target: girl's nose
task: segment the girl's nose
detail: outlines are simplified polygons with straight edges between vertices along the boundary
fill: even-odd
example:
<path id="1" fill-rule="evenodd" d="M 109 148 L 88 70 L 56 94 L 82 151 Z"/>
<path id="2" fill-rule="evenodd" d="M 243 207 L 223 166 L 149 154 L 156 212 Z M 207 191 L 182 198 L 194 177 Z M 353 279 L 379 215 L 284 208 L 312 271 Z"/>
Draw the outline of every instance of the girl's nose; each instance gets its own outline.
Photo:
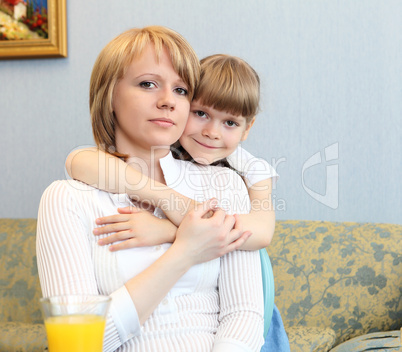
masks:
<path id="1" fill-rule="evenodd" d="M 211 139 L 219 139 L 220 135 L 218 127 L 216 124 L 212 123 L 209 123 L 205 126 L 204 127 L 202 131 L 202 135 Z"/>

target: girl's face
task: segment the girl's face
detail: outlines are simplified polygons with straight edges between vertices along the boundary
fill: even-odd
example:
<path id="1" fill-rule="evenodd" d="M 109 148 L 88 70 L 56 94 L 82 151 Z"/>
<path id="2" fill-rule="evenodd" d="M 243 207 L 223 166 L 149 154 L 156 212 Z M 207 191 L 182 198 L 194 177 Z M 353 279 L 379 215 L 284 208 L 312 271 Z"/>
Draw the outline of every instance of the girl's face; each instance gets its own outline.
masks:
<path id="1" fill-rule="evenodd" d="M 197 101 L 193 101 L 191 105 L 189 118 L 183 134 L 180 139 L 180 142 L 183 147 L 191 156 L 198 163 L 207 165 L 225 158 L 231 154 L 236 148 L 240 142 L 245 140 L 254 121 L 254 118 L 249 124 L 243 116 L 234 116 L 228 113 L 203 105 Z"/>
<path id="2" fill-rule="evenodd" d="M 188 118 L 190 105 L 187 95 L 187 87 L 173 67 L 168 52 L 164 49 L 158 62 L 156 56 L 154 46 L 150 44 L 144 50 L 141 56 L 133 60 L 122 79 L 117 82 L 114 90 L 112 104 L 117 123 L 115 127 L 116 145 L 119 152 L 133 156 L 148 155 L 153 148 L 169 146 L 178 140 L 183 131 Z M 164 152 L 169 152 L 167 148 Z"/>

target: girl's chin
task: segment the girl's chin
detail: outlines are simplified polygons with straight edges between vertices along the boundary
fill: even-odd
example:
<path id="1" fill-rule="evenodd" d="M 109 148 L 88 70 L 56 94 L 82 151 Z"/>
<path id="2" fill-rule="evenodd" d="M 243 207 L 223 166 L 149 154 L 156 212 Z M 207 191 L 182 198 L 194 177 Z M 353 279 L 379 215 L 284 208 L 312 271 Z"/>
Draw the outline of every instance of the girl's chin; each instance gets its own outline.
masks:
<path id="1" fill-rule="evenodd" d="M 193 160 L 199 164 L 204 165 L 209 165 L 213 163 L 214 161 L 209 159 L 202 156 L 196 157 L 198 156 L 194 157 L 193 156 Z"/>

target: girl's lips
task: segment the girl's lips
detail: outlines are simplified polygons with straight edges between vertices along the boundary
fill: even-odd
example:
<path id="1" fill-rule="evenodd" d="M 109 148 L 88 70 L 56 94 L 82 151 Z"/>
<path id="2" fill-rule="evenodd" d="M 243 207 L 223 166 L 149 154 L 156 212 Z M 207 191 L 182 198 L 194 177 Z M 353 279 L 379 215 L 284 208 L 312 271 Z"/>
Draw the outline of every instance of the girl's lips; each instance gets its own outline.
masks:
<path id="1" fill-rule="evenodd" d="M 172 120 L 163 118 L 159 118 L 161 119 L 153 119 L 149 121 L 159 126 L 164 127 L 170 127 L 174 125 L 174 122 Z"/>
<path id="2" fill-rule="evenodd" d="M 200 145 L 206 148 L 211 149 L 218 149 L 218 147 L 212 146 L 207 145 L 198 141 L 194 139 L 194 141 L 198 143 Z"/>

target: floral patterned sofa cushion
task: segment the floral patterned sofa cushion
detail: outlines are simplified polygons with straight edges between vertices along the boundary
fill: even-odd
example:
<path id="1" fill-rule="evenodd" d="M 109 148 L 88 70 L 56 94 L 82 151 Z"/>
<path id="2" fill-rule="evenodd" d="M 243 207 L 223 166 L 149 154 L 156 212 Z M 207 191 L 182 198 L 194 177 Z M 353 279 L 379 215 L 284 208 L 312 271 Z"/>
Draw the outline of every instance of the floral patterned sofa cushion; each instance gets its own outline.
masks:
<path id="1" fill-rule="evenodd" d="M 336 335 L 334 330 L 329 328 L 311 327 L 301 327 L 294 326 L 287 328 L 287 334 L 289 339 L 289 343 L 291 348 L 291 352 L 325 352 L 329 351 L 334 344 L 336 339 Z"/>
<path id="2" fill-rule="evenodd" d="M 16 322 L 0 323 L 0 351 L 9 352 L 42 352 L 45 350 L 47 343 L 45 328 L 43 324 L 29 324 Z"/>
<path id="3" fill-rule="evenodd" d="M 38 351 L 42 352 L 46 346 L 46 337 L 39 302 L 41 291 L 38 278 L 35 249 L 36 231 L 36 219 L 0 219 L 0 265 L 1 269 L 0 275 L 0 351 L 34 352 Z"/>
<path id="4" fill-rule="evenodd" d="M 267 249 L 273 266 L 276 295 L 275 302 L 281 313 L 292 347 L 296 339 L 293 328 L 309 327 L 309 328 L 333 329 L 337 337 L 334 346 L 353 337 L 372 332 L 398 329 L 402 324 L 402 225 L 345 222 L 341 223 L 313 221 L 278 221 L 272 244 Z M 299 351 L 296 346 L 292 351 Z"/>

